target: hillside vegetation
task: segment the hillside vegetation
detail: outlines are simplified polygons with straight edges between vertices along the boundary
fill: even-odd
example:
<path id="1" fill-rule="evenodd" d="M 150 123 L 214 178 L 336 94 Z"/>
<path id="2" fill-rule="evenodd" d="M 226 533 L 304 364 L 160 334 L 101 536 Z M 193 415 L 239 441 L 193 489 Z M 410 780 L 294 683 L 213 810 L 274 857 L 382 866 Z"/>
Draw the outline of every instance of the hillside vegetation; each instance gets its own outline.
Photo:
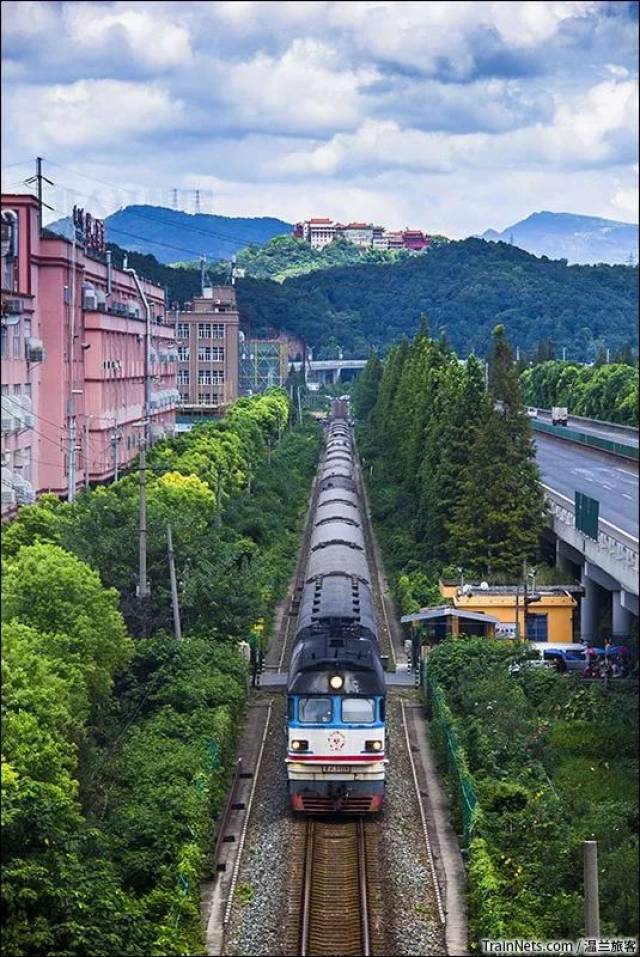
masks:
<path id="1" fill-rule="evenodd" d="M 569 266 L 562 260 L 539 259 L 513 246 L 471 239 L 437 246 L 423 256 L 409 256 L 390 263 L 365 262 L 320 269 L 279 282 L 248 277 L 236 283 L 241 317 L 249 322 L 252 335 L 265 335 L 270 330 L 283 330 L 306 339 L 318 358 L 335 356 L 339 345 L 346 356 L 366 356 L 371 346 L 384 353 L 402 337 L 416 334 L 421 313 L 426 313 L 436 334 L 442 331 L 459 356 L 486 355 L 494 325 L 503 323 L 513 344 L 531 355 L 541 341 L 551 340 L 581 362 L 595 360 L 607 346 L 615 353 L 631 346 L 637 350 L 638 266 Z M 129 252 L 129 263 L 143 276 L 167 288 L 167 303 L 183 303 L 200 292 L 200 269 L 173 268 L 158 262 L 154 256 Z M 313 251 L 298 249 L 298 242 L 286 236 L 273 245 L 275 269 L 281 269 L 280 253 L 292 242 L 301 258 Z M 207 268 L 212 282 L 228 282 L 228 265 Z M 121 266 L 124 250 L 111 243 L 114 265 Z M 344 255 L 339 242 L 326 255 Z M 269 268 L 263 258 L 261 268 Z"/>
<path id="2" fill-rule="evenodd" d="M 263 334 L 269 327 L 283 328 L 306 339 L 318 356 L 333 355 L 338 344 L 348 356 L 365 356 L 371 347 L 385 352 L 404 335 L 413 336 L 418 329 L 420 313 L 426 313 L 435 332 L 445 334 L 448 342 L 461 355 L 486 354 L 495 323 L 503 323 L 513 344 L 530 353 L 541 339 L 552 339 L 582 361 L 594 359 L 604 344 L 615 351 L 627 344 L 637 345 L 637 266 L 568 266 L 564 260 L 539 259 L 513 246 L 473 239 L 441 245 L 423 256 L 412 257 L 390 264 L 368 264 L 322 270 L 290 279 L 281 284 L 248 278 L 238 282 L 238 297 L 242 312 L 250 319 L 253 334 Z"/>
<path id="3" fill-rule="evenodd" d="M 363 248 L 342 239 L 337 239 L 320 250 L 313 249 L 306 241 L 289 236 L 279 236 L 261 246 L 254 245 L 240 251 L 236 258 L 237 265 L 246 270 L 246 275 L 258 279 L 272 279 L 280 283 L 287 278 L 329 268 L 359 264 L 373 264 L 392 263 L 411 255 L 406 251 L 391 251 Z"/>

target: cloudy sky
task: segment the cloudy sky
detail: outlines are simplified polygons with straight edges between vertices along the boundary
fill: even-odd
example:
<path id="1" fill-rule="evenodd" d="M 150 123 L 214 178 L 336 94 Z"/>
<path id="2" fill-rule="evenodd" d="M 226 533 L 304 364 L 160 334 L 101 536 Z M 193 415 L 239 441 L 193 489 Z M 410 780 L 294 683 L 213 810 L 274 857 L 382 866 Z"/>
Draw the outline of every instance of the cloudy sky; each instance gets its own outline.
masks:
<path id="1" fill-rule="evenodd" d="M 314 215 L 373 220 L 398 228 L 410 224 L 459 238 L 491 227 L 502 229 L 536 210 L 568 211 L 636 222 L 638 199 L 638 4 L 581 0 L 465 0 L 422 2 L 347 0 L 188 2 L 3 2 L 3 187 L 15 190 L 32 171 L 34 155 L 44 156 L 46 175 L 57 184 L 45 194 L 59 217 L 75 200 L 101 216 L 131 201 L 170 205 L 175 188 L 182 208 L 194 211 L 194 189 L 200 188 L 202 211 L 233 215 L 274 215 L 293 222 Z"/>

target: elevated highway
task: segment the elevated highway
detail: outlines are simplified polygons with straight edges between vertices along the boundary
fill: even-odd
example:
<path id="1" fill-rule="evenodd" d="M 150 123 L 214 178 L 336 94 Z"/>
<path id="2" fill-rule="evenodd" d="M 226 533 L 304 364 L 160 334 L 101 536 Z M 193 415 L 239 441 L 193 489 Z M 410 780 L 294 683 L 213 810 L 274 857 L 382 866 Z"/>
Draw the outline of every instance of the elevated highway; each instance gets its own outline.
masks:
<path id="1" fill-rule="evenodd" d="M 558 565 L 578 573 L 585 592 L 580 611 L 580 638 L 593 645 L 602 641 L 601 622 L 610 617 L 610 632 L 613 639 L 625 640 L 637 627 L 639 596 L 639 499 L 637 462 L 567 441 L 559 435 L 535 431 L 536 457 L 550 510 L 550 530 L 555 540 Z M 596 539 L 576 526 L 575 506 L 576 491 L 598 501 L 599 518 Z M 606 422 L 594 425 L 594 433 L 609 439 L 616 433 L 606 428 Z M 616 440 L 629 444 L 634 435 L 621 437 L 618 432 Z M 579 426 L 583 432 L 589 423 Z"/>

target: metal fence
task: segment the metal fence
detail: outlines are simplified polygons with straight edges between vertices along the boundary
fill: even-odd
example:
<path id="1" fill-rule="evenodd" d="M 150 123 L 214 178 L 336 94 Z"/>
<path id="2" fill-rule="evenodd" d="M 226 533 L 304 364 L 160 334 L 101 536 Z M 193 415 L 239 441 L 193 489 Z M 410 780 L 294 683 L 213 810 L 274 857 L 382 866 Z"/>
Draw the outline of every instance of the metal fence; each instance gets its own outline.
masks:
<path id="1" fill-rule="evenodd" d="M 629 459 L 639 460 L 639 449 L 624 443 L 610 440 L 563 426 L 556 426 L 533 418 L 534 429 L 581 445 L 610 452 Z"/>
<path id="2" fill-rule="evenodd" d="M 464 753 L 457 739 L 450 710 L 443 691 L 438 686 L 434 675 L 425 668 L 424 692 L 430 719 L 431 736 L 441 764 L 446 766 L 448 778 L 457 801 L 459 816 L 461 822 L 465 847 L 469 847 L 478 819 L 479 807 L 472 779 L 467 767 Z"/>

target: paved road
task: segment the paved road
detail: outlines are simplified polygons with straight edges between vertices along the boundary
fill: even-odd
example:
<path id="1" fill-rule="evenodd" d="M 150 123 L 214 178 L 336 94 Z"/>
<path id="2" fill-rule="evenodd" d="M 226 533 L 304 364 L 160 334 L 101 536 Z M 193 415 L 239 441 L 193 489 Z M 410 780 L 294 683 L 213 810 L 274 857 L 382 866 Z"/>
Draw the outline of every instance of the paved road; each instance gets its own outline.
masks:
<path id="1" fill-rule="evenodd" d="M 578 431 L 600 437 L 612 441 L 638 448 L 639 442 L 637 431 L 635 435 L 608 429 L 603 425 L 598 426 L 585 423 L 569 415 L 568 422 L 568 427 Z M 551 424 L 551 415 L 538 410 L 538 418 L 546 423 Z"/>
<path id="2" fill-rule="evenodd" d="M 559 439 L 552 438 L 541 433 L 536 433 L 537 461 L 544 483 L 573 500 L 575 491 L 579 491 L 598 500 L 600 504 L 599 516 L 634 536 L 638 538 L 638 507 L 639 503 L 638 484 L 638 469 L 632 464 Z"/>

